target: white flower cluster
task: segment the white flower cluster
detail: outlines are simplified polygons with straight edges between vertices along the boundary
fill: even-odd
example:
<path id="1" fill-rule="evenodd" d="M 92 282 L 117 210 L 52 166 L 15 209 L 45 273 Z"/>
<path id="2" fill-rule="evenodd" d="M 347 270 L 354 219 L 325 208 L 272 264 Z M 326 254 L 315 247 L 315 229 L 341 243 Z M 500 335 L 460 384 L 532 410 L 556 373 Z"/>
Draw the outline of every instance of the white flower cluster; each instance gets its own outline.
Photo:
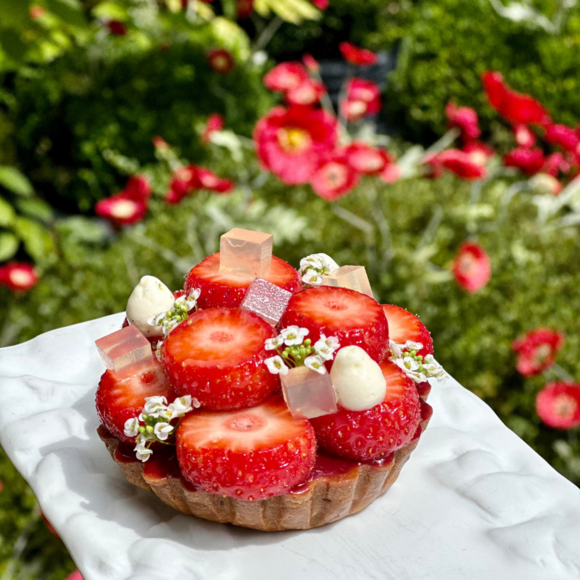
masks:
<path id="1" fill-rule="evenodd" d="M 143 462 L 147 461 L 152 454 L 151 444 L 155 442 L 165 443 L 169 437 L 174 436 L 177 425 L 172 425 L 171 422 L 182 417 L 194 408 L 198 408 L 200 404 L 198 400 L 188 395 L 177 398 L 174 402 L 168 405 L 165 397 L 161 396 L 148 397 L 143 410 L 138 417 L 127 420 L 124 426 L 124 433 L 127 437 L 136 438 L 136 445 L 135 450 L 137 459 Z"/>
<path id="2" fill-rule="evenodd" d="M 201 289 L 193 289 L 188 296 L 182 296 L 175 300 L 172 308 L 168 311 L 160 313 L 148 319 L 147 323 L 153 326 L 162 326 L 164 339 L 177 325 L 186 320 L 191 310 L 197 307 L 197 301 L 201 293 Z"/>
<path id="3" fill-rule="evenodd" d="M 407 374 L 407 376 L 417 383 L 425 382 L 430 378 L 442 378 L 446 376 L 446 372 L 443 368 L 434 358 L 431 354 L 424 356 L 417 354 L 424 346 L 420 343 L 409 341 L 402 345 L 390 340 L 389 345 L 392 361 Z"/>
<path id="4" fill-rule="evenodd" d="M 278 336 L 272 339 L 268 339 L 265 344 L 266 350 L 276 350 L 279 354 L 265 360 L 269 373 L 285 375 L 289 372 L 289 364 L 293 367 L 304 366 L 321 374 L 326 374 L 325 361 L 332 360 L 335 352 L 340 346 L 337 338 L 321 335 L 320 339 L 312 346 L 310 340 L 305 338 L 309 333 L 308 329 L 295 326 L 291 326 L 282 330 Z M 283 346 L 287 347 L 280 350 Z"/>
<path id="5" fill-rule="evenodd" d="M 329 256 L 323 253 L 308 255 L 300 261 L 300 265 L 299 272 L 302 277 L 302 281 L 305 285 L 312 286 L 320 286 L 322 283 L 323 277 L 328 275 L 333 271 L 339 268 L 338 264 Z"/>

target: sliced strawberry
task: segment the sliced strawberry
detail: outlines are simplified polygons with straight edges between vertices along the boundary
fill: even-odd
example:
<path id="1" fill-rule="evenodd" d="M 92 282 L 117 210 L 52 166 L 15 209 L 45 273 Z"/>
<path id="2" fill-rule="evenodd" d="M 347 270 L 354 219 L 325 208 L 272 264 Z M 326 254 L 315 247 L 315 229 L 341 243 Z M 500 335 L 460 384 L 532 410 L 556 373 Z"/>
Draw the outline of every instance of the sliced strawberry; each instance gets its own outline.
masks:
<path id="1" fill-rule="evenodd" d="M 276 333 L 271 326 L 256 314 L 238 309 L 213 308 L 197 311 L 171 332 L 162 347 L 164 368 L 169 381 L 179 396 L 190 395 L 198 399 L 203 407 L 213 410 L 229 410 L 254 406 L 270 396 L 279 384 L 279 377 L 270 373 L 263 361 L 273 355 L 263 347 L 266 340 L 274 337 Z"/>
<path id="2" fill-rule="evenodd" d="M 317 288 L 309 288 L 294 295 L 290 300 L 287 309 L 280 322 L 280 328 L 296 325 L 309 330 L 308 338 L 316 342 L 322 333 L 327 337 L 336 336 L 341 346 L 355 345 L 361 347 L 376 361 L 380 363 L 387 353 L 389 336 L 387 320 L 379 304 L 372 298 L 350 289 L 322 286 Z"/>
<path id="3" fill-rule="evenodd" d="M 247 409 L 224 413 L 198 412 L 189 416 L 180 424 L 177 434 L 177 456 L 184 478 L 194 485 L 208 492 L 245 500 L 259 500 L 284 493 L 307 478 L 314 465 L 316 456 L 316 442 L 313 429 L 307 420 L 294 420 L 281 397 L 273 397 L 261 405 Z"/>
<path id="4" fill-rule="evenodd" d="M 124 425 L 127 420 L 138 416 L 144 406 L 146 397 L 159 396 L 164 396 L 170 404 L 176 396 L 166 380 L 161 366 L 153 357 L 150 362 L 144 365 L 139 373 L 121 380 L 114 371 L 108 370 L 102 375 L 98 388 L 96 398 L 97 412 L 106 428 L 116 437 L 122 441 L 133 444 L 135 438 L 129 438 L 124 435 Z"/>
<path id="5" fill-rule="evenodd" d="M 216 253 L 206 258 L 192 269 L 187 276 L 184 287 L 186 292 L 198 288 L 202 291 L 197 303 L 200 308 L 223 307 L 238 307 L 241 303 L 249 286 L 253 281 L 255 277 L 249 274 L 226 272 L 220 272 L 220 254 Z M 291 265 L 273 255 L 270 270 L 262 278 L 290 292 L 294 293 L 302 289 L 302 285 L 300 275 Z"/>
<path id="6" fill-rule="evenodd" d="M 430 333 L 418 317 L 409 312 L 405 309 L 395 305 L 381 305 L 387 318 L 389 326 L 389 338 L 398 344 L 403 344 L 407 341 L 412 341 L 420 343 L 424 346 L 418 353 L 423 356 L 429 354 L 433 354 L 433 341 Z"/>
<path id="7" fill-rule="evenodd" d="M 387 383 L 387 392 L 383 403 L 364 411 L 349 411 L 340 407 L 337 413 L 316 418 L 311 420 L 320 448 L 328 453 L 351 460 L 363 461 L 382 458 L 408 444 L 412 439 L 421 421 L 421 410 L 419 396 L 413 382 L 393 362 L 385 361 L 380 365 Z"/>

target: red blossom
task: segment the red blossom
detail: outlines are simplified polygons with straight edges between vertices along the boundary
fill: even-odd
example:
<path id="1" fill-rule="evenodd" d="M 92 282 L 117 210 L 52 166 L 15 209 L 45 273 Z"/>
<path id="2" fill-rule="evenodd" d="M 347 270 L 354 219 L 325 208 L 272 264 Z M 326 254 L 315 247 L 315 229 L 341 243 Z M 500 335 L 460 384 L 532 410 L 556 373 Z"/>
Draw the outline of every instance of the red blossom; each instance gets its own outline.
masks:
<path id="1" fill-rule="evenodd" d="M 236 7 L 236 15 L 238 19 L 244 19 L 250 17 L 254 10 L 254 0 L 237 0 Z"/>
<path id="2" fill-rule="evenodd" d="M 42 17 L 46 12 L 46 11 L 43 7 L 39 6 L 31 6 L 29 10 L 29 15 L 32 20 L 36 20 Z"/>
<path id="3" fill-rule="evenodd" d="M 373 115 L 378 113 L 381 107 L 380 90 L 376 83 L 362 79 L 354 78 L 347 83 L 346 97 L 341 104 L 341 115 L 348 121 L 356 121 L 368 115 Z"/>
<path id="4" fill-rule="evenodd" d="M 543 390 L 539 392 L 536 398 L 536 410 L 541 420 L 550 427 L 558 429 L 569 429 L 574 428 L 580 425 L 580 384 L 576 384 L 571 382 L 555 382 L 547 385 Z"/>
<path id="5" fill-rule="evenodd" d="M 474 162 L 470 154 L 457 149 L 449 149 L 432 156 L 425 160 L 425 163 L 432 166 L 434 174 L 437 176 L 440 174 L 441 168 L 446 169 L 454 173 L 462 179 L 471 180 L 484 179 L 487 175 L 487 169 L 479 163 Z"/>
<path id="6" fill-rule="evenodd" d="M 401 168 L 397 165 L 393 163 L 389 163 L 384 169 L 379 176 L 382 181 L 386 183 L 393 183 L 397 181 L 401 178 L 402 174 Z"/>
<path id="7" fill-rule="evenodd" d="M 285 93 L 300 86 L 303 82 L 309 79 L 308 74 L 302 65 L 298 62 L 285 62 L 276 66 L 267 73 L 264 78 L 264 85 L 270 90 Z"/>
<path id="8" fill-rule="evenodd" d="M 566 173 L 570 170 L 570 165 L 565 159 L 561 152 L 555 152 L 546 157 L 544 164 L 542 168 L 542 172 L 546 173 L 556 178 L 559 172 Z"/>
<path id="9" fill-rule="evenodd" d="M 485 91 L 491 106 L 497 110 L 505 119 L 515 124 L 545 124 L 549 122 L 550 117 L 548 112 L 539 102 L 529 95 L 518 93 L 509 88 L 505 83 L 502 75 L 498 72 L 485 72 L 482 76 Z"/>
<path id="10" fill-rule="evenodd" d="M 223 130 L 225 123 L 223 116 L 219 114 L 215 113 L 209 117 L 201 137 L 204 143 L 209 143 L 212 133 Z"/>
<path id="11" fill-rule="evenodd" d="M 467 144 L 463 148 L 463 152 L 467 153 L 472 162 L 481 166 L 485 166 L 488 162 L 495 154 L 495 150 L 491 147 L 484 143 L 479 141 L 475 141 Z"/>
<path id="12" fill-rule="evenodd" d="M 533 176 L 541 170 L 544 164 L 545 160 L 542 150 L 538 148 L 530 149 L 520 147 L 515 149 L 504 155 L 503 162 L 506 167 L 516 167 L 525 173 L 529 176 Z"/>
<path id="13" fill-rule="evenodd" d="M 479 244 L 466 242 L 461 245 L 453 263 L 453 273 L 458 284 L 465 290 L 470 293 L 475 293 L 488 284 L 491 277 L 491 262 L 486 252 Z"/>
<path id="14" fill-rule="evenodd" d="M 363 174 L 378 174 L 382 172 L 387 165 L 392 161 L 388 153 L 383 150 L 374 148 L 363 142 L 356 141 L 347 147 L 345 153 L 348 164 L 356 171 Z"/>
<path id="15" fill-rule="evenodd" d="M 227 50 L 223 48 L 218 48 L 216 49 L 212 49 L 207 52 L 207 57 L 209 64 L 213 71 L 223 75 L 227 74 L 233 70 L 235 63 L 232 54 Z"/>
<path id="16" fill-rule="evenodd" d="M 235 186 L 235 183 L 231 180 L 219 177 L 209 169 L 201 167 L 197 167 L 197 177 L 200 188 L 205 189 L 219 193 L 230 193 Z"/>
<path id="17" fill-rule="evenodd" d="M 83 580 L 83 578 L 81 574 L 77 569 L 76 571 L 69 575 L 65 580 Z"/>
<path id="18" fill-rule="evenodd" d="M 321 10 L 326 10 L 329 6 L 329 1 L 327 0 L 311 0 L 312 4 Z"/>
<path id="19" fill-rule="evenodd" d="M 98 216 L 106 219 L 116 226 L 124 226 L 133 224 L 139 222 L 145 217 L 148 205 L 146 201 L 135 201 L 130 194 L 122 192 L 99 201 L 95 206 L 95 211 Z"/>
<path id="20" fill-rule="evenodd" d="M 161 137 L 160 136 L 156 136 L 152 138 L 152 142 L 155 148 L 159 150 L 166 150 L 170 148 L 169 144 Z"/>
<path id="21" fill-rule="evenodd" d="M 192 191 L 199 188 L 200 184 L 198 174 L 198 170 L 196 166 L 192 164 L 178 169 L 173 172 L 168 191 L 165 197 L 165 202 L 172 204 L 177 204 Z"/>
<path id="22" fill-rule="evenodd" d="M 136 201 L 148 201 L 151 195 L 151 187 L 148 178 L 144 175 L 131 176 L 126 185 L 124 191 L 130 198 Z"/>
<path id="23" fill-rule="evenodd" d="M 479 126 L 477 113 L 474 109 L 467 107 L 457 107 L 454 102 L 449 102 L 445 110 L 450 127 L 458 127 L 461 131 L 461 136 L 464 141 L 467 142 L 475 140 L 480 136 L 481 132 Z"/>
<path id="24" fill-rule="evenodd" d="M 13 261 L 1 266 L 0 267 L 0 285 L 4 285 L 13 291 L 28 291 L 37 284 L 39 277 L 34 267 L 30 264 Z"/>
<path id="25" fill-rule="evenodd" d="M 329 201 L 333 201 L 348 194 L 359 183 L 359 174 L 348 164 L 345 151 L 335 151 L 322 161 L 319 167 L 312 177 L 311 184 L 316 194 Z"/>
<path id="26" fill-rule="evenodd" d="M 127 34 L 127 30 L 126 26 L 123 22 L 116 20 L 110 20 L 105 23 L 105 25 L 111 34 L 120 36 L 124 36 Z"/>
<path id="27" fill-rule="evenodd" d="M 302 56 L 302 60 L 307 69 L 312 73 L 318 73 L 320 70 L 320 66 L 316 59 L 310 54 L 307 53 Z"/>
<path id="28" fill-rule="evenodd" d="M 524 124 L 518 124 L 513 127 L 514 136 L 516 143 L 519 147 L 528 148 L 533 148 L 536 143 L 536 137 L 534 133 Z"/>
<path id="29" fill-rule="evenodd" d="M 367 66 L 376 64 L 377 60 L 377 55 L 369 50 L 360 48 L 348 42 L 341 42 L 339 46 L 340 51 L 344 59 L 351 64 L 359 66 Z"/>
<path id="30" fill-rule="evenodd" d="M 538 374 L 550 367 L 555 362 L 556 354 L 562 347 L 564 343 L 564 334 L 547 328 L 539 328 L 528 332 L 524 337 L 520 338 L 513 342 L 512 348 L 518 355 L 516 368 L 523 376 L 530 376 Z"/>
<path id="31" fill-rule="evenodd" d="M 574 153 L 579 152 L 580 139 L 575 130 L 564 125 L 560 124 L 553 124 L 546 127 L 545 139 L 548 143 L 559 146 L 566 151 Z"/>
<path id="32" fill-rule="evenodd" d="M 286 94 L 286 99 L 290 105 L 313 105 L 317 104 L 325 93 L 326 89 L 323 83 L 308 78 L 295 88 L 289 90 Z"/>
<path id="33" fill-rule="evenodd" d="M 322 158 L 334 150 L 337 140 L 337 121 L 331 114 L 323 110 L 306 107 L 292 106 L 287 109 L 283 107 L 275 107 L 266 116 L 259 120 L 254 131 L 254 138 L 258 156 L 264 168 L 274 172 L 285 184 L 299 184 L 309 182 L 313 174 L 317 169 Z"/>

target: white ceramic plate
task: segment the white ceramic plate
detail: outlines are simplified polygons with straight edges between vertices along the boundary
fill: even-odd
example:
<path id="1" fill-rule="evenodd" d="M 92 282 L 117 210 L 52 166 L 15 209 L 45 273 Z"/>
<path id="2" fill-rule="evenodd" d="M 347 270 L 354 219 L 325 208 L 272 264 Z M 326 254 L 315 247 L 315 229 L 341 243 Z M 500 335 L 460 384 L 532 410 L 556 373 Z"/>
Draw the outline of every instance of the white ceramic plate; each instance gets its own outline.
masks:
<path id="1" fill-rule="evenodd" d="M 304 532 L 263 533 L 209 522 L 176 513 L 152 495 L 129 484 L 95 432 L 98 425 L 94 404 L 96 386 L 103 369 L 93 341 L 119 328 L 124 316 L 120 314 L 51 332 L 22 345 L 0 350 L 0 443 L 36 493 L 42 508 L 68 547 L 86 580 L 391 580 L 569 580 L 580 579 L 580 490 L 562 477 L 500 422 L 488 406 L 452 379 L 434 385 L 429 402 L 434 408 L 434 417 L 394 487 L 361 513 L 328 526 Z"/>

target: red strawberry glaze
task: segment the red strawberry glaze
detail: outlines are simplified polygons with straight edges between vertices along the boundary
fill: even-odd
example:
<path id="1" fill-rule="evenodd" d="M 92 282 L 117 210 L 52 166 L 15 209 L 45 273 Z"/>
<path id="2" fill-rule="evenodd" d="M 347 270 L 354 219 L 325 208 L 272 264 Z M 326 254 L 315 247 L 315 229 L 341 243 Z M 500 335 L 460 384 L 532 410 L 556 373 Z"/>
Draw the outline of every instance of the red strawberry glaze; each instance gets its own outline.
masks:
<path id="1" fill-rule="evenodd" d="M 239 307 L 249 287 L 255 278 L 252 274 L 220 272 L 220 254 L 216 253 L 206 258 L 192 269 L 187 276 L 184 289 L 188 293 L 192 290 L 198 288 L 201 292 L 198 302 L 198 306 L 203 309 L 213 307 Z M 299 274 L 290 264 L 273 255 L 270 271 L 260 277 L 290 292 L 294 293 L 302 289 L 302 282 Z"/>

